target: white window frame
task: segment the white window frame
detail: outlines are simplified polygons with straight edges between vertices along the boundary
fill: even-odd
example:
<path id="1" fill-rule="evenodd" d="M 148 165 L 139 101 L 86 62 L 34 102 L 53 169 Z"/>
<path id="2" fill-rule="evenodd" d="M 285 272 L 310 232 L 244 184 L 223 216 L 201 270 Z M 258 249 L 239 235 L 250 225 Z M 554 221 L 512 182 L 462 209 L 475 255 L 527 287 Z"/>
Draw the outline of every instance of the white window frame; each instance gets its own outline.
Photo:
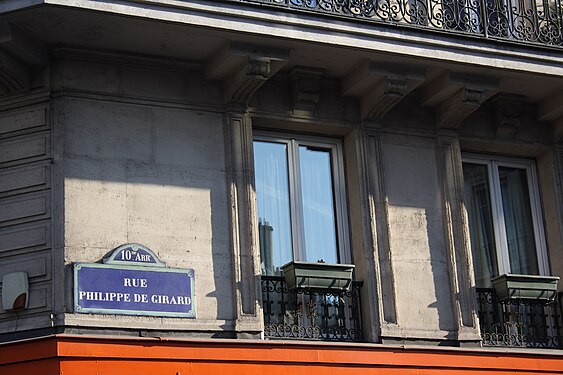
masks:
<path id="1" fill-rule="evenodd" d="M 478 164 L 487 166 L 489 181 L 489 191 L 491 202 L 498 269 L 499 275 L 507 274 L 511 273 L 505 222 L 502 204 L 500 180 L 499 177 L 499 167 L 509 167 L 527 170 L 526 171 L 532 218 L 538 265 L 538 270 L 540 275 L 549 275 L 549 266 L 543 221 L 543 214 L 541 204 L 537 174 L 535 161 L 528 159 L 522 159 L 510 157 L 499 156 L 483 155 L 472 153 L 462 153 L 462 162 L 467 163 Z"/>
<path id="2" fill-rule="evenodd" d="M 299 146 L 305 146 L 316 147 L 330 150 L 331 154 L 332 179 L 334 196 L 336 231 L 339 264 L 351 264 L 350 238 L 345 174 L 344 169 L 344 155 L 342 141 L 335 138 L 256 130 L 253 134 L 253 141 L 273 142 L 286 144 L 288 152 L 288 170 L 291 228 L 293 255 L 293 261 L 299 261 L 304 259 L 304 225 L 299 164 L 297 160 Z"/>

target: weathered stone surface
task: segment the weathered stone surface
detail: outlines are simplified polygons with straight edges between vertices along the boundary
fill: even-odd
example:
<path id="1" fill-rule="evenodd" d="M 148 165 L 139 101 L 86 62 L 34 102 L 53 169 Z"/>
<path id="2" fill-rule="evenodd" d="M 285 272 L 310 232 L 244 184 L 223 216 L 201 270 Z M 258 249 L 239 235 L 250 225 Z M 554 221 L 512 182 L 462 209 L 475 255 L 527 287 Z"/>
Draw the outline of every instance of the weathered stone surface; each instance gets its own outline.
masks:
<path id="1" fill-rule="evenodd" d="M 34 128 L 45 127 L 47 123 L 46 120 L 46 110 L 43 108 L 39 108 L 35 109 L 31 109 L 27 110 L 15 111 L 6 115 L 0 116 L 0 137 L 12 132 L 22 131 Z"/>
<path id="2" fill-rule="evenodd" d="M 25 194 L 3 199 L 0 199 L 0 227 L 17 223 L 42 219 L 50 217 L 50 206 L 51 204 L 49 191 L 40 191 L 42 192 Z"/>
<path id="3" fill-rule="evenodd" d="M 176 109 L 138 107 L 133 105 L 107 102 L 103 103 L 71 100 L 65 103 L 65 151 L 65 262 L 95 262 L 111 249 L 125 242 L 137 242 L 149 246 L 169 267 L 194 268 L 196 276 L 197 319 L 227 319 L 233 316 L 233 304 L 223 302 L 232 300 L 232 284 L 231 256 L 228 246 L 228 222 L 223 147 L 216 147 L 223 144 L 222 118 L 214 114 Z"/>

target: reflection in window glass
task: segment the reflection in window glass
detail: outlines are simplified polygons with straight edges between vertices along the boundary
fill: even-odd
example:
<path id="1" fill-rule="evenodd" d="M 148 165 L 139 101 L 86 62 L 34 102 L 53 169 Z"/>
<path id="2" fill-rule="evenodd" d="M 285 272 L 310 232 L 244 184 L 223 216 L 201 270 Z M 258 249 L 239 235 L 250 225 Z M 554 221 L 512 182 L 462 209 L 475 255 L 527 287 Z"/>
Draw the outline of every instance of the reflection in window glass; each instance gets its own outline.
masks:
<path id="1" fill-rule="evenodd" d="M 476 287 L 489 287 L 491 278 L 498 275 L 497 255 L 496 253 L 490 194 L 489 196 L 490 189 L 488 177 L 488 169 L 486 165 L 463 163 L 463 169 L 465 184 L 465 193 L 473 258 L 475 273 Z"/>
<path id="2" fill-rule="evenodd" d="M 506 231 L 511 273 L 520 274 L 538 274 L 538 267 L 530 201 L 526 173 L 525 169 L 504 167 L 499 167 L 499 174 Z"/>
<path id="3" fill-rule="evenodd" d="M 545 244 L 541 230 L 541 216 L 533 161 L 505 158 L 494 159 L 473 155 L 465 158 L 463 166 L 466 206 L 468 217 L 476 283 L 476 287 L 490 287 L 492 277 L 504 274 L 521 274 L 532 275 L 545 274 L 549 271 L 545 258 Z M 529 182 L 535 184 L 530 186 Z"/>
<path id="4" fill-rule="evenodd" d="M 342 216 L 344 200 L 342 182 L 336 177 L 342 175 L 342 162 L 340 144 L 334 140 L 314 139 L 300 139 L 276 134 L 271 137 L 267 135 L 255 137 L 254 147 L 257 205 L 259 220 L 259 235 L 261 254 L 261 271 L 263 275 L 279 275 L 281 266 L 291 261 L 337 263 L 341 261 L 342 252 L 346 247 L 345 239 L 341 239 L 345 220 Z"/>
<path id="5" fill-rule="evenodd" d="M 311 147 L 301 146 L 299 152 L 304 232 L 303 260 L 311 262 L 322 261 L 328 263 L 337 263 L 338 259 L 333 188 L 330 151 Z"/>
<path id="6" fill-rule="evenodd" d="M 279 267 L 293 259 L 292 252 L 289 188 L 287 150 L 287 144 L 277 143 L 254 141 L 255 180 L 259 221 L 259 234 L 261 257 L 261 274 L 272 275 L 279 272 Z"/>

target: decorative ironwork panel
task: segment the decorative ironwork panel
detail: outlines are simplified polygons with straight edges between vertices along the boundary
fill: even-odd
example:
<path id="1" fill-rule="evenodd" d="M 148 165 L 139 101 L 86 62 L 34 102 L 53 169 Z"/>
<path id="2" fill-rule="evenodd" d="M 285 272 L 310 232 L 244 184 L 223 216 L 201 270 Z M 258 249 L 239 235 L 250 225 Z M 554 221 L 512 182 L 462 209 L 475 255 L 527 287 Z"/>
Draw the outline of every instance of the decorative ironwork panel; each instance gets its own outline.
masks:
<path id="1" fill-rule="evenodd" d="M 299 11 L 313 12 L 328 15 L 354 18 L 358 20 L 397 24 L 478 35 L 490 38 L 498 38 L 556 46 L 563 46 L 563 0 L 232 0 L 245 2 L 267 4 Z"/>
<path id="2" fill-rule="evenodd" d="M 335 341 L 362 341 L 360 294 L 361 283 L 354 282 L 349 291 L 323 291 L 304 289 L 289 291 L 283 277 L 269 276 L 262 276 L 262 290 L 265 327 L 264 333 L 266 338 L 281 338 L 304 339 Z"/>
<path id="3" fill-rule="evenodd" d="M 493 289 L 477 288 L 478 309 L 481 333 L 484 345 L 494 346 L 548 348 L 563 348 L 562 326 L 561 293 L 558 301 L 526 300 L 517 300 L 499 301 Z"/>

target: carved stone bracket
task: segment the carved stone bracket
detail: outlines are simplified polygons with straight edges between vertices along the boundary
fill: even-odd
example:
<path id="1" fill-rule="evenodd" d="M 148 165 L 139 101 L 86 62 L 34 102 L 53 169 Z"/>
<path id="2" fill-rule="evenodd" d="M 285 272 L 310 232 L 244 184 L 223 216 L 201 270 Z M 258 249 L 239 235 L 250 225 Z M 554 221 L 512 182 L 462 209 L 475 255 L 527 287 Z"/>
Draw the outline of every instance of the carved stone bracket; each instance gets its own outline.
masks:
<path id="1" fill-rule="evenodd" d="M 363 120 L 378 120 L 383 119 L 392 108 L 396 105 L 410 92 L 420 85 L 423 81 L 425 74 L 422 69 L 408 66 L 398 65 L 391 65 L 367 61 L 360 68 L 356 70 L 346 78 L 343 84 L 343 94 L 349 96 L 357 96 L 361 98 L 361 116 Z"/>
<path id="2" fill-rule="evenodd" d="M 232 76 L 225 80 L 224 87 L 225 102 L 227 103 L 231 102 L 244 103 L 248 104 L 252 96 L 261 85 L 269 78 L 271 70 L 270 60 L 266 58 L 257 58 L 253 56 L 249 56 L 246 62 L 237 69 Z"/>
<path id="3" fill-rule="evenodd" d="M 224 99 L 225 103 L 240 103 L 248 105 L 253 95 L 263 84 L 280 70 L 287 62 L 289 58 L 289 51 L 276 49 L 271 49 L 238 43 L 228 43 L 215 54 L 206 64 L 206 77 L 210 79 L 223 79 Z"/>
<path id="4" fill-rule="evenodd" d="M 455 74 L 447 72 L 430 83 L 423 91 L 421 97 L 422 106 L 432 107 L 436 108 L 437 120 L 437 127 L 440 129 L 457 129 L 463 121 L 466 118 L 497 92 L 498 84 L 498 79 L 485 79 L 481 77 L 475 77 L 464 75 Z"/>
<path id="5" fill-rule="evenodd" d="M 458 128 L 462 121 L 481 106 L 485 99 L 485 90 L 477 90 L 469 89 L 464 87 L 453 96 L 441 104 L 438 108 L 438 128 L 453 129 Z"/>
<path id="6" fill-rule="evenodd" d="M 324 73 L 323 70 L 301 67 L 294 67 L 289 74 L 292 82 L 293 106 L 293 111 L 314 112 L 320 97 L 320 81 Z"/>
<path id="7" fill-rule="evenodd" d="M 499 94 L 494 97 L 491 101 L 495 109 L 495 115 L 496 137 L 497 139 L 506 140 L 513 140 L 517 130 L 519 128 L 521 120 L 521 112 L 524 96 L 515 95 Z"/>
<path id="8" fill-rule="evenodd" d="M 0 24 L 0 95 L 13 94 L 28 91 L 32 88 L 32 68 L 45 65 L 47 60 L 47 54 L 46 47 L 26 34 L 22 30 L 11 24 Z"/>

